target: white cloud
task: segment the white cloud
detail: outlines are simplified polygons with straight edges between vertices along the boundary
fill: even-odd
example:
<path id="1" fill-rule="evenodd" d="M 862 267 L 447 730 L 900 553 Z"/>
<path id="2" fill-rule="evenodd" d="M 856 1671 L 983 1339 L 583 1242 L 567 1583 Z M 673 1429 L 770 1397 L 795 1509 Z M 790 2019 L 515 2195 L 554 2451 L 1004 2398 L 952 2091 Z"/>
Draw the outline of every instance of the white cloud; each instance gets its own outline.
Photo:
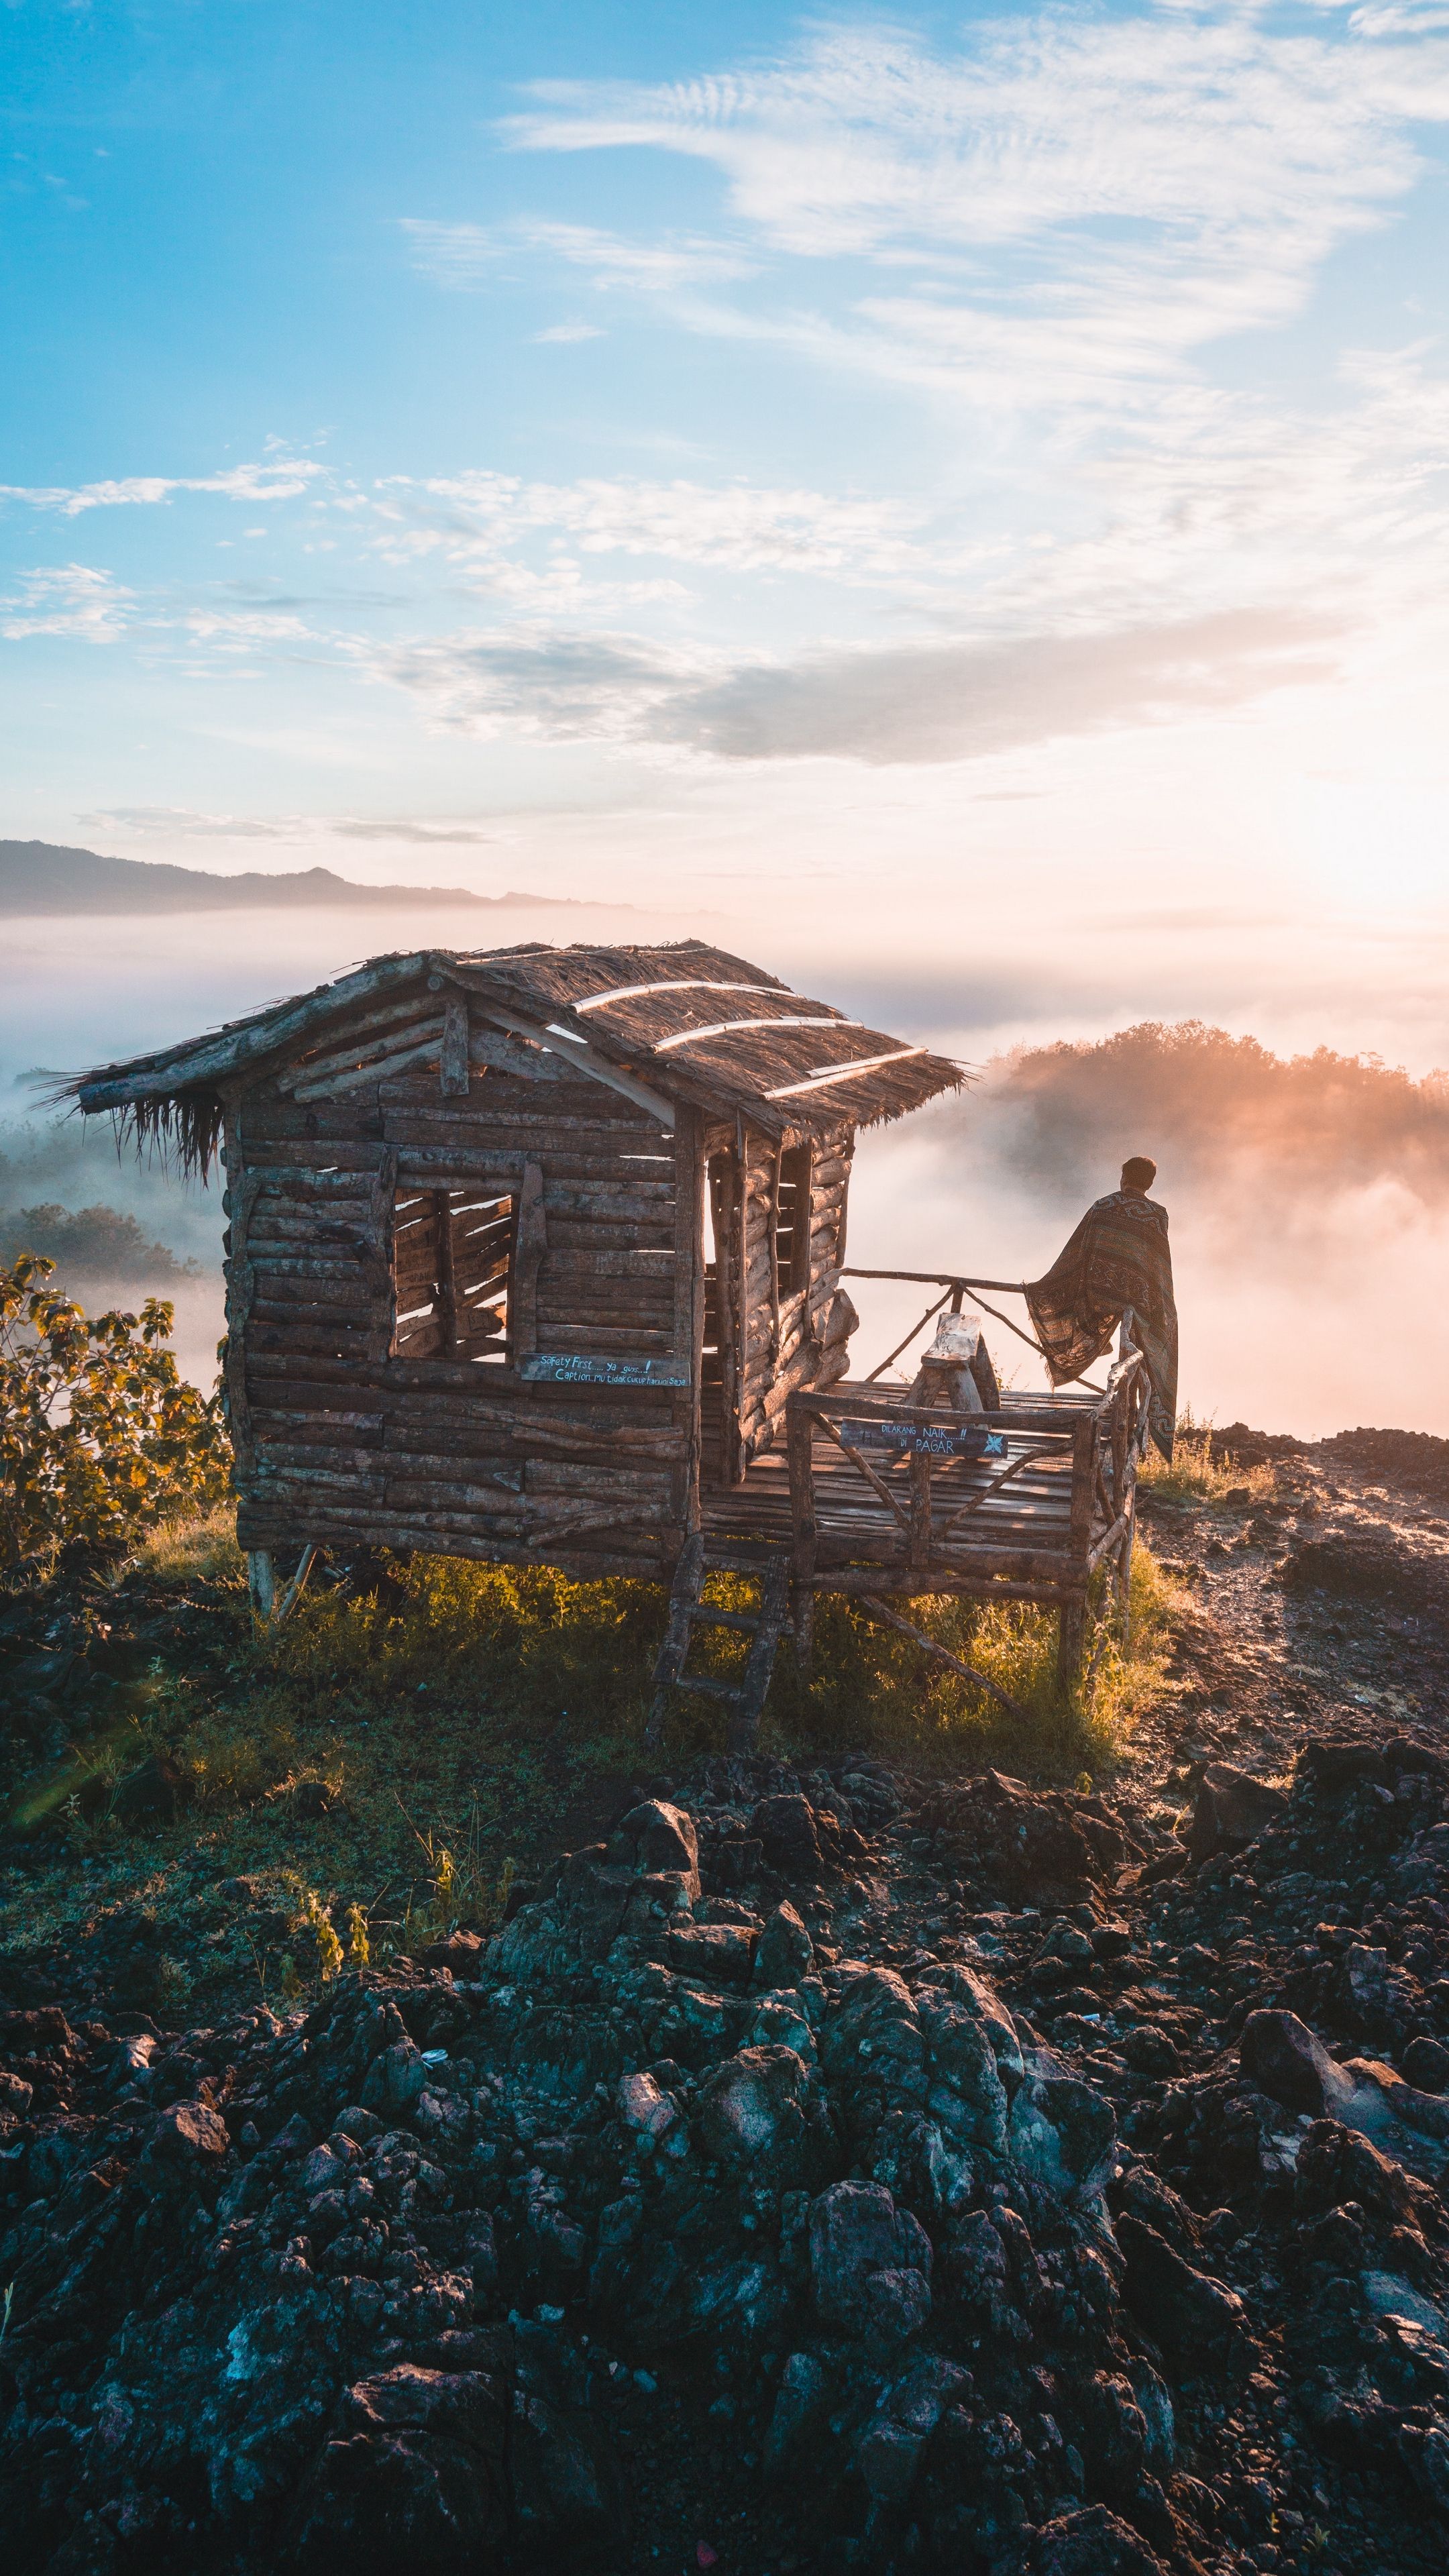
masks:
<path id="1" fill-rule="evenodd" d="M 1323 680 L 1337 669 L 1337 639 L 1320 618 L 1261 612 L 1231 614 L 1067 635 L 1046 631 L 827 650 L 795 658 L 728 662 L 670 650 L 639 636 L 538 631 L 452 637 L 380 658 L 377 673 L 425 700 L 439 725 L 469 734 L 633 745 L 733 762 L 830 758 L 880 765 L 961 762 L 1121 725 L 1154 725 L 1245 705 L 1273 690 Z"/>
<path id="2" fill-rule="evenodd" d="M 533 335 L 535 342 L 539 344 L 565 344 L 591 340 L 607 335 L 597 326 L 582 322 L 566 322 L 544 328 Z"/>
<path id="3" fill-rule="evenodd" d="M 309 639 L 313 631 L 293 614 L 254 610 L 228 610 L 201 608 L 187 612 L 182 622 L 186 632 L 200 642 L 216 644 L 221 649 L 247 649 L 257 643 L 301 641 Z"/>
<path id="4" fill-rule="evenodd" d="M 72 637 L 95 643 L 111 643 L 124 633 L 132 594 L 104 570 L 72 562 L 62 566 L 36 568 L 21 576 L 19 592 L 0 603 L 0 635 L 15 640 L 38 636 Z"/>
<path id="5" fill-rule="evenodd" d="M 160 504 L 177 492 L 213 493 L 251 503 L 276 501 L 300 495 L 326 470 L 314 460 L 286 458 L 270 462 L 246 464 L 203 477 L 131 477 L 101 481 L 77 487 L 27 487 L 0 485 L 0 500 L 7 499 L 71 518 L 95 508 Z"/>
<path id="6" fill-rule="evenodd" d="M 654 242 L 631 241 L 603 229 L 541 219 L 517 218 L 495 228 L 404 218 L 401 226 L 411 242 L 415 266 L 437 284 L 455 290 L 474 288 L 496 273 L 501 265 L 532 252 L 590 272 L 599 287 L 656 293 L 753 275 L 753 263 L 729 246 L 714 240 L 673 236 Z"/>
<path id="7" fill-rule="evenodd" d="M 482 469 L 446 478 L 389 478 L 381 490 L 406 502 L 413 493 L 451 506 L 426 540 L 465 553 L 472 544 L 498 549 L 551 529 L 567 531 L 585 554 L 658 554 L 678 562 L 743 569 L 788 568 L 804 571 L 901 570 L 908 559 L 910 535 L 924 515 L 916 506 L 891 500 L 734 484 L 710 486 L 684 480 L 662 482 L 584 478 L 567 485 L 532 483 Z"/>
<path id="8" fill-rule="evenodd" d="M 959 52 L 933 54 L 907 32 L 848 28 L 816 32 L 789 58 L 751 72 L 656 88 L 542 85 L 536 112 L 509 122 L 515 144 L 548 151 L 649 147 L 712 163 L 727 181 L 732 218 L 775 254 L 918 273 L 906 293 L 873 297 L 841 322 L 697 304 L 681 317 L 704 329 L 759 328 L 823 355 L 911 378 L 934 375 L 975 400 L 1079 402 L 1085 392 L 1181 377 L 1187 354 L 1228 333 L 1280 324 L 1299 311 L 1328 253 L 1388 218 L 1420 170 L 1409 124 L 1449 118 L 1449 53 L 1434 12 L 1381 34 L 1381 13 L 1360 13 L 1354 34 L 1281 31 L 1250 9 L 1198 13 L 1149 8 L 1125 17 L 1038 14 L 977 29 Z"/>
<path id="9" fill-rule="evenodd" d="M 439 725 L 483 739 L 503 734 L 548 741 L 623 740 L 637 734 L 642 714 L 702 667 L 638 637 L 530 631 L 514 634 L 462 635 L 423 642 L 377 657 L 376 673 L 422 698 Z"/>

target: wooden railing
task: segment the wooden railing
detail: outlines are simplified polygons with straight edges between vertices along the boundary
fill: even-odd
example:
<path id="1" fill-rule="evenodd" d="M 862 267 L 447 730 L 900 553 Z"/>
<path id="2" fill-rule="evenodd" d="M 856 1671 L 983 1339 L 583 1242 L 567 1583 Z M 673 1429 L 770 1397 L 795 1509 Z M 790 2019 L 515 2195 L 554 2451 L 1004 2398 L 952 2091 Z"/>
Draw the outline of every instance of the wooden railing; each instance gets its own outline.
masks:
<path id="1" fill-rule="evenodd" d="M 900 1343 L 869 1374 L 867 1384 L 879 1379 L 948 1303 L 951 1313 L 960 1313 L 966 1290 L 972 1291 L 981 1307 L 1042 1358 L 1046 1357 L 1036 1337 L 984 1299 L 983 1291 L 1026 1296 L 1026 1283 L 971 1277 L 960 1274 L 938 1274 L 845 1265 L 837 1276 L 937 1286 L 944 1292 L 929 1307 Z M 1084 1384 L 1101 1393 L 1091 1380 L 1081 1379 L 1070 1382 Z"/>
<path id="2" fill-rule="evenodd" d="M 1089 1577 L 1102 1560 L 1113 1557 L 1122 1584 L 1130 1561 L 1134 1491 L 1148 1388 L 1141 1353 L 1130 1349 L 1114 1364 L 1106 1389 L 1090 1394 L 1016 1396 L 980 1414 L 916 1405 L 868 1380 L 790 1395 L 786 1411 L 796 1598 L 824 1589 L 864 1594 L 950 1592 L 1055 1602 L 1079 1615 Z M 821 1573 L 817 1444 L 822 1435 L 884 1508 L 880 1526 L 896 1545 L 861 1565 L 834 1563 Z M 1025 1471 L 1044 1467 L 1067 1484 L 1067 1513 L 1043 1507 L 1039 1545 L 1031 1537 L 1029 1505 L 1012 1531 L 991 1532 L 989 1505 L 1007 1499 Z M 938 1499 L 939 1481 L 964 1458 L 975 1471 Z"/>

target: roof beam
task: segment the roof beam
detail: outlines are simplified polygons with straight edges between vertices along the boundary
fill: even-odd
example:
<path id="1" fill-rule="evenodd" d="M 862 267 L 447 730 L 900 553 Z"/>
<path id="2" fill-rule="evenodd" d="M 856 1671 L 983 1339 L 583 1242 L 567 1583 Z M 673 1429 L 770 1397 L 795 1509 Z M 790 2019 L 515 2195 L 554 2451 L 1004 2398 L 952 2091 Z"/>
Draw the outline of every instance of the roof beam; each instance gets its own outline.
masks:
<path id="1" fill-rule="evenodd" d="M 529 1040 L 645 1109 L 666 1128 L 673 1131 L 676 1115 L 674 1102 L 608 1061 L 587 1044 L 560 1033 L 480 994 L 474 986 L 468 985 L 470 1001 L 479 1015 L 503 1030 Z"/>
<path id="2" fill-rule="evenodd" d="M 339 1015 L 342 1010 L 419 973 L 430 962 L 424 953 L 383 960 L 310 995 L 188 1049 L 180 1049 L 145 1069 L 107 1068 L 76 1085 L 76 1097 L 83 1112 L 89 1114 L 148 1098 L 164 1098 L 199 1085 L 219 1081 L 263 1059 Z"/>
<path id="3" fill-rule="evenodd" d="M 847 1063 L 839 1067 L 821 1070 L 801 1081 L 771 1089 L 763 1095 L 768 1100 L 778 1100 L 821 1089 L 925 1054 L 930 1051 L 923 1045 L 917 1045 Z"/>

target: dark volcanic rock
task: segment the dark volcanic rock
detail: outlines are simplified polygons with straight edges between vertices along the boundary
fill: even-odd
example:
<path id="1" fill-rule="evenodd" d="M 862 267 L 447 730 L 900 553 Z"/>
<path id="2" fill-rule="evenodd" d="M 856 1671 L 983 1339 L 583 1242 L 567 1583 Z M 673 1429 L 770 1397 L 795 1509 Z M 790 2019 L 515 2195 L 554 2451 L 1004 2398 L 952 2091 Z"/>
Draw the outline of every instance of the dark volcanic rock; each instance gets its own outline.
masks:
<path id="1" fill-rule="evenodd" d="M 1212 1763 L 1203 1773 L 1186 1839 L 1191 1857 L 1200 1862 L 1220 1852 L 1244 1850 L 1284 1813 L 1289 1803 L 1285 1793 L 1227 1763 Z"/>
<path id="2" fill-rule="evenodd" d="M 786 1877 L 809 1883 L 819 1878 L 822 1858 L 815 1815 L 808 1800 L 797 1794 L 783 1794 L 761 1801 L 750 1819 L 750 1834 L 759 1840 L 766 1865 Z"/>
<path id="3" fill-rule="evenodd" d="M 1032 2537 L 1027 2564 L 1031 2576 L 1167 2576 L 1161 2560 L 1129 2525 L 1101 2505 L 1056 2519 L 1040 2528 Z"/>
<path id="4" fill-rule="evenodd" d="M 1125 2295 L 1133 2310 L 1180 2376 L 1199 2376 L 1206 2370 L 1240 2370 L 1244 2379 L 1251 2364 L 1251 2342 L 1242 2301 L 1224 2285 L 1194 2268 L 1152 2227 L 1124 2213 L 1118 2222 L 1118 2240 L 1126 2260 Z"/>
<path id="5" fill-rule="evenodd" d="M 1293 2013 L 1274 2009 L 1250 2013 L 1243 2029 L 1239 2051 L 1244 2069 L 1263 2091 L 1290 2111 L 1316 2118 L 1334 2109 L 1352 2091 L 1352 2084 L 1311 2030 Z"/>
<path id="6" fill-rule="evenodd" d="M 994 1770 L 937 1793 L 920 1812 L 921 1829 L 935 1836 L 943 1858 L 982 1890 L 1019 1904 L 1070 1904 L 1113 1880 L 1129 1857 L 1142 1855 L 1116 1819 L 1093 1797 L 1061 1791 L 1041 1792 Z"/>
<path id="7" fill-rule="evenodd" d="M 909 2212 L 896 2210 L 890 2192 L 880 2186 L 839 2181 L 819 2197 L 810 2210 L 810 2263 L 816 2304 L 823 2322 L 892 2343 L 917 2331 L 930 2314 L 932 2251 L 929 2238 Z"/>

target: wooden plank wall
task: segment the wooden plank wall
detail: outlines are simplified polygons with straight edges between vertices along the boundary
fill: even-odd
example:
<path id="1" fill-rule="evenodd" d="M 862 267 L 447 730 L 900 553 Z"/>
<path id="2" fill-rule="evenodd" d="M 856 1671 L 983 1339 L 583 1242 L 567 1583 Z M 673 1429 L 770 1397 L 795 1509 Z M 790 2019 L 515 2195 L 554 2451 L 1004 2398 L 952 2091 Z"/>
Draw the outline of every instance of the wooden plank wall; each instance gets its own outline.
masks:
<path id="1" fill-rule="evenodd" d="M 772 1139 L 745 1131 L 742 1260 L 744 1322 L 739 1404 L 741 1441 L 746 1460 L 771 1445 L 791 1392 L 829 1384 L 847 1372 L 846 1346 L 821 1346 L 835 1273 L 844 1255 L 844 1219 L 854 1136 L 853 1128 L 843 1125 L 811 1139 L 810 1230 L 808 1282 L 791 1296 L 778 1295 L 772 1252 L 780 1155 Z"/>
<path id="2" fill-rule="evenodd" d="M 580 1571 L 653 1573 L 671 1565 L 692 1501 L 694 1402 L 691 1389 L 527 1384 L 509 1359 L 392 1358 L 391 1209 L 397 1188 L 521 1187 L 526 1162 L 540 1170 L 545 1242 L 528 1329 L 540 1352 L 692 1358 L 699 1324 L 694 1266 L 680 1251 L 698 1225 L 694 1119 L 685 1111 L 673 1136 L 624 1099 L 537 1050 L 473 1029 L 465 1089 L 456 1030 L 442 1089 L 442 1014 L 422 997 L 410 1021 L 397 1012 L 372 1047 L 384 1076 L 370 1080 L 366 1045 L 331 1046 L 324 1060 L 254 1084 L 228 1105 L 230 1395 L 244 1547 L 381 1544 L 516 1561 L 562 1561 Z M 683 1198 L 676 1196 L 677 1158 L 687 1173 Z"/>

